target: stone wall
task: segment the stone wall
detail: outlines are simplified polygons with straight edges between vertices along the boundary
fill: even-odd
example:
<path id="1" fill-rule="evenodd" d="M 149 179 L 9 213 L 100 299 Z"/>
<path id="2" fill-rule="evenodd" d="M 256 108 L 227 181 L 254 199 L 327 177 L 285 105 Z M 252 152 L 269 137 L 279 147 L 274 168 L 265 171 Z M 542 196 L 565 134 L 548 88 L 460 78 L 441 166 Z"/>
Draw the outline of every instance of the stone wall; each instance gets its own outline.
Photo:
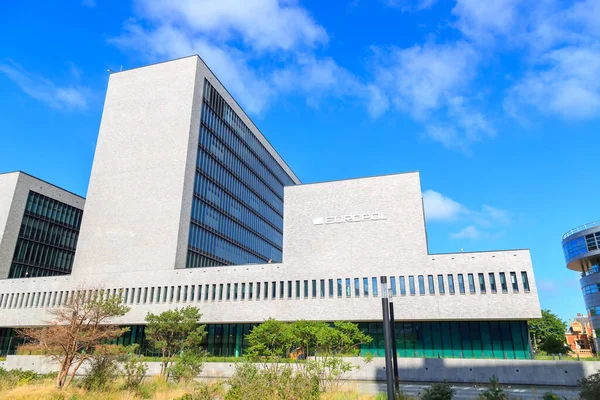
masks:
<path id="1" fill-rule="evenodd" d="M 577 381 L 600 370 L 600 362 L 513 360 L 451 359 L 422 359 L 402 358 L 398 360 L 399 366 L 399 375 L 402 382 L 434 382 L 446 379 L 452 383 L 475 384 L 488 383 L 490 377 L 496 375 L 502 384 L 546 386 L 577 386 Z M 385 381 L 385 359 L 377 358 L 366 364 L 362 358 L 349 358 L 359 368 L 347 375 L 345 379 L 360 381 Z M 19 368 L 44 373 L 52 372 L 57 370 L 57 366 L 42 356 L 8 356 L 3 366 L 6 370 Z M 209 378 L 230 378 L 235 370 L 236 363 L 218 362 L 212 362 L 206 364 L 201 376 Z M 160 362 L 148 362 L 148 376 L 159 374 L 160 369 Z"/>

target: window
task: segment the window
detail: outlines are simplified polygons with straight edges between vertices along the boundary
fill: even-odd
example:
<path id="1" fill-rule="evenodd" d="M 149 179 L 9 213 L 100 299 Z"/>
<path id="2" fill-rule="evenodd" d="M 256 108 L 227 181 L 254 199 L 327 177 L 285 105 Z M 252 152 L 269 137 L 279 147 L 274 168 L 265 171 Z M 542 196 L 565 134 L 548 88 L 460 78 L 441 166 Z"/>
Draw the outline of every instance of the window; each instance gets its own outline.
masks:
<path id="1" fill-rule="evenodd" d="M 410 275 L 412 276 L 409 276 L 409 283 L 410 295 L 415 295 L 415 283 L 414 276 Z"/>
<path id="2" fill-rule="evenodd" d="M 295 290 L 296 288 L 295 294 L 296 292 L 296 298 L 300 298 L 301 295 L 300 280 L 296 280 L 295 285 Z"/>
<path id="3" fill-rule="evenodd" d="M 238 298 L 238 283 L 234 283 L 233 290 L 233 299 L 235 302 Z"/>
<path id="4" fill-rule="evenodd" d="M 280 281 L 279 284 L 279 298 L 282 299 L 284 298 L 284 293 L 285 289 L 284 285 L 284 281 Z"/>
<path id="5" fill-rule="evenodd" d="M 292 292 L 292 281 L 288 281 L 288 285 L 286 286 L 288 286 L 287 290 L 288 294 L 288 300 L 290 297 L 291 299 L 293 295 Z"/>
<path id="6" fill-rule="evenodd" d="M 521 274 L 523 286 L 523 288 L 525 292 L 529 292 L 530 290 L 527 273 L 526 271 L 522 271 Z"/>
<path id="7" fill-rule="evenodd" d="M 208 301 L 209 293 L 209 284 L 206 284 L 204 290 L 205 290 L 204 295 L 204 301 Z"/>
<path id="8" fill-rule="evenodd" d="M 263 297 L 264 299 L 268 299 L 269 286 L 268 282 L 264 282 L 264 293 Z"/>
<path id="9" fill-rule="evenodd" d="M 374 277 L 372 279 L 372 288 L 373 296 L 378 296 L 378 290 L 377 279 L 378 278 Z"/>
<path id="10" fill-rule="evenodd" d="M 479 273 L 478 276 L 480 289 L 480 293 L 486 293 L 486 287 L 485 283 L 484 274 L 483 273 Z"/>
<path id="11" fill-rule="evenodd" d="M 231 298 L 231 284 L 229 283 L 227 283 L 226 288 L 226 299 L 228 302 Z"/>
<path id="12" fill-rule="evenodd" d="M 202 297 L 201 294 L 202 296 L 202 287 L 203 287 L 202 285 L 198 285 L 197 301 L 200 301 Z M 160 293 L 160 287 L 159 289 L 159 295 Z"/>
<path id="13" fill-rule="evenodd" d="M 325 281 L 326 280 L 322 279 L 320 281 L 320 297 L 323 298 L 325 297 Z"/>
<path id="14" fill-rule="evenodd" d="M 174 297 L 175 287 L 173 286 L 170 287 L 170 291 L 169 302 L 172 303 L 174 299 Z M 132 291 L 134 290 L 133 288 Z"/>
<path id="15" fill-rule="evenodd" d="M 419 275 L 418 277 L 419 289 L 419 294 L 421 295 L 425 295 L 425 290 L 424 277 L 423 275 Z"/>
<path id="16" fill-rule="evenodd" d="M 343 291 L 343 287 L 342 280 L 343 279 L 339 278 L 337 280 L 337 297 L 342 297 Z"/>
<path id="17" fill-rule="evenodd" d="M 390 288 L 392 296 L 396 296 L 397 295 L 396 280 L 395 276 L 391 276 L 390 279 Z"/>
<path id="18" fill-rule="evenodd" d="M 351 280 L 350 278 L 346 278 L 345 280 L 346 288 L 346 296 L 349 297 L 351 296 Z"/>
<path id="19" fill-rule="evenodd" d="M 213 284 L 212 287 L 212 293 L 211 300 L 214 301 L 216 300 L 217 285 L 215 284 Z"/>
<path id="20" fill-rule="evenodd" d="M 360 283 L 359 278 L 354 278 L 355 296 L 356 297 L 360 297 Z"/>
<path id="21" fill-rule="evenodd" d="M 496 293 L 497 292 L 497 288 L 495 278 L 495 274 L 493 273 L 489 273 L 489 278 L 491 291 L 492 293 Z"/>
<path id="22" fill-rule="evenodd" d="M 582 291 L 584 295 L 587 295 L 599 292 L 600 290 L 600 284 L 590 284 L 592 285 L 587 285 L 582 288 Z"/>
<path id="23" fill-rule="evenodd" d="M 177 286 L 177 289 L 176 302 L 180 302 L 181 300 L 181 286 Z"/>
<path id="24" fill-rule="evenodd" d="M 519 290 L 516 274 L 515 272 L 510 272 L 511 281 L 512 285 L 513 292 L 518 292 Z"/>
<path id="25" fill-rule="evenodd" d="M 400 276 L 399 280 L 400 288 L 400 292 L 401 296 L 405 296 L 406 294 L 405 282 L 405 278 L 404 276 Z"/>
<path id="26" fill-rule="evenodd" d="M 253 299 L 253 283 L 251 282 L 249 283 L 248 284 L 248 299 L 251 300 Z"/>
<path id="27" fill-rule="evenodd" d="M 155 288 L 156 287 L 151 287 L 150 290 L 150 301 L 148 302 L 152 303 L 154 302 Z M 192 286 L 192 294 L 191 296 L 193 300 L 194 290 L 194 286 Z"/>
<path id="28" fill-rule="evenodd" d="M 363 278 L 363 294 L 366 298 L 367 297 L 369 293 L 368 286 L 368 278 Z"/>
<path id="29" fill-rule="evenodd" d="M 317 284 L 316 280 L 312 280 L 312 297 L 315 298 L 317 297 Z"/>
<path id="30" fill-rule="evenodd" d="M 334 286 L 333 279 L 329 279 L 328 282 L 329 296 L 331 299 L 334 295 Z"/>
<path id="31" fill-rule="evenodd" d="M 304 280 L 304 298 L 308 298 L 309 294 L 309 289 L 308 280 Z"/>
<path id="32" fill-rule="evenodd" d="M 245 300 L 246 296 L 246 283 L 241 283 L 241 294 L 240 296 L 241 300 Z"/>
<path id="33" fill-rule="evenodd" d="M 468 276 L 470 292 L 472 294 L 476 293 L 475 285 L 474 281 L 474 277 L 473 274 L 468 274 Z"/>
<path id="34" fill-rule="evenodd" d="M 428 275 L 429 295 L 430 294 L 435 294 L 434 280 L 433 275 Z"/>
<path id="35" fill-rule="evenodd" d="M 187 302 L 188 300 L 188 285 L 185 285 L 184 288 L 183 298 L 183 302 Z M 147 289 L 146 287 L 145 296 L 146 294 Z"/>
<path id="36" fill-rule="evenodd" d="M 160 303 L 161 295 L 161 287 L 157 287 L 157 291 L 156 300 L 157 303 Z"/>
<path id="37" fill-rule="evenodd" d="M 223 296 L 224 284 L 219 284 L 219 301 L 222 301 L 223 300 Z"/>
<path id="38" fill-rule="evenodd" d="M 271 298 L 274 299 L 276 298 L 276 282 L 274 281 L 272 281 L 271 290 Z"/>
<path id="39" fill-rule="evenodd" d="M 465 287 L 463 274 L 458 274 L 458 276 L 459 290 L 460 294 L 465 294 Z"/>
<path id="40" fill-rule="evenodd" d="M 501 288 L 503 293 L 507 293 L 508 292 L 506 279 L 505 275 L 506 274 L 502 272 L 498 274 L 500 278 Z"/>
<path id="41" fill-rule="evenodd" d="M 259 300 L 260 300 L 261 296 L 261 282 L 256 282 L 256 299 Z"/>
<path id="42" fill-rule="evenodd" d="M 438 289 L 440 294 L 445 294 L 445 288 L 443 275 L 438 275 Z"/>

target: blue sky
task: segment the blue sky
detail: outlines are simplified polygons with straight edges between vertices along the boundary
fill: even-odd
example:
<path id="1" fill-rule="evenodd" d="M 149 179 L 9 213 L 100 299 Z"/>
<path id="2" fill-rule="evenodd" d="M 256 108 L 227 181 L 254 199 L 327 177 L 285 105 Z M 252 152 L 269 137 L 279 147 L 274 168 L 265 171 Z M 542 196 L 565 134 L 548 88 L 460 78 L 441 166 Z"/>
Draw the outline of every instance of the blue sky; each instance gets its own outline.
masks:
<path id="1" fill-rule="evenodd" d="M 135 1 L 79 0 L 57 2 L 23 1 L 3 4 L 0 55 L 0 171 L 23 170 L 80 194 L 86 193 L 108 77 L 107 69 L 117 70 L 199 53 L 232 93 L 304 183 L 417 170 L 421 172 L 431 253 L 530 247 L 542 306 L 554 310 L 565 320 L 585 311 L 576 273 L 566 270 L 560 244 L 562 233 L 580 224 L 599 219 L 600 81 L 600 2 L 593 0 L 570 1 L 548 0 L 356 0 L 330 1 L 259 0 Z"/>

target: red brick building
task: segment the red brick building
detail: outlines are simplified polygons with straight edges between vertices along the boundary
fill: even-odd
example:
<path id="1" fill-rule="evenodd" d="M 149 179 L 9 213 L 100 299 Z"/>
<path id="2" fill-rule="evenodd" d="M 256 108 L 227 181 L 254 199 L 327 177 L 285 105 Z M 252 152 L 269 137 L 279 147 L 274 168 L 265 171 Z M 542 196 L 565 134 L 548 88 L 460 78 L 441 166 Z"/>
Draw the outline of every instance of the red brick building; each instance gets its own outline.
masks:
<path id="1" fill-rule="evenodd" d="M 566 337 L 567 343 L 572 350 L 581 357 L 592 357 L 596 350 L 593 347 L 593 335 L 591 323 L 589 322 L 588 317 L 582 315 L 578 313 L 576 317 L 573 321 L 570 321 L 570 326 L 566 333 Z"/>

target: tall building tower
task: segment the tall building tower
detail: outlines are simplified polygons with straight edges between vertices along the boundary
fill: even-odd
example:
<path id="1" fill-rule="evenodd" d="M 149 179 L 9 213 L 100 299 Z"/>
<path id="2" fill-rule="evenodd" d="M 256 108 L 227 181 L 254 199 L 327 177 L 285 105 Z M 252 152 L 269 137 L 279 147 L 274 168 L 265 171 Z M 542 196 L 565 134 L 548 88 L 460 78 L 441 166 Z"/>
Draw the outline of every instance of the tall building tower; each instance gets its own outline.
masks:
<path id="1" fill-rule="evenodd" d="M 598 349 L 598 341 L 596 336 L 596 332 L 600 327 L 600 221 L 596 221 L 578 227 L 571 230 L 564 234 L 562 238 L 562 245 L 567 266 L 570 269 L 581 273 L 580 283 L 584 298 L 585 304 L 592 327 L 593 336 L 595 339 L 595 348 Z"/>
<path id="2" fill-rule="evenodd" d="M 79 196 L 22 172 L 0 173 L 0 279 L 26 278 L 65 275 L 71 273 L 85 200 Z"/>
<path id="3" fill-rule="evenodd" d="M 110 78 L 88 192 L 88 201 L 82 225 L 80 248 L 76 255 L 74 273 L 144 271 L 255 263 L 280 262 L 282 258 L 283 208 L 283 187 L 300 183 L 298 179 L 198 55 L 185 58 L 112 74 Z"/>

